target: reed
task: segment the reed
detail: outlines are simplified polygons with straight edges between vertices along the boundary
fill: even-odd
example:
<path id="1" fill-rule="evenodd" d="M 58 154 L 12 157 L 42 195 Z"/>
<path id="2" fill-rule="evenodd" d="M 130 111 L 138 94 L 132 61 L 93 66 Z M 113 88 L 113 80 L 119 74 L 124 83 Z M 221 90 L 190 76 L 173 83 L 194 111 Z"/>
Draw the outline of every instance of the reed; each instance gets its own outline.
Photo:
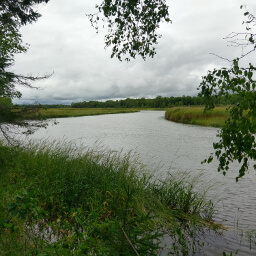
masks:
<path id="1" fill-rule="evenodd" d="M 134 109 L 126 109 L 122 108 L 118 109 L 112 108 L 48 108 L 44 109 L 41 109 L 40 112 L 43 118 L 52 118 L 71 117 L 83 116 L 94 115 L 111 114 L 124 113 L 128 113 L 137 112 L 140 110 Z"/>
<path id="2" fill-rule="evenodd" d="M 180 179 L 181 175 L 172 175 L 166 180 L 160 181 L 150 174 L 148 169 L 131 153 L 126 154 L 106 151 L 102 148 L 90 149 L 76 146 L 66 142 L 54 142 L 49 143 L 43 142 L 39 145 L 31 142 L 25 147 L 12 147 L 0 146 L 0 162 L 1 166 L 0 181 L 0 249 L 3 255 L 159 255 L 164 245 L 160 242 L 163 235 L 170 237 L 173 246 L 169 250 L 174 253 L 181 252 L 185 255 L 194 245 L 193 238 L 195 230 L 199 232 L 207 227 L 217 228 L 218 224 L 212 226 L 213 203 L 205 199 L 205 193 L 194 192 L 190 179 Z"/>
<path id="3" fill-rule="evenodd" d="M 177 107 L 169 109 L 165 112 L 165 119 L 168 120 L 181 123 L 197 125 L 204 126 L 223 127 L 227 118 L 228 118 L 229 114 L 229 112 L 226 107 L 217 107 L 212 110 L 204 111 L 204 107 Z"/>

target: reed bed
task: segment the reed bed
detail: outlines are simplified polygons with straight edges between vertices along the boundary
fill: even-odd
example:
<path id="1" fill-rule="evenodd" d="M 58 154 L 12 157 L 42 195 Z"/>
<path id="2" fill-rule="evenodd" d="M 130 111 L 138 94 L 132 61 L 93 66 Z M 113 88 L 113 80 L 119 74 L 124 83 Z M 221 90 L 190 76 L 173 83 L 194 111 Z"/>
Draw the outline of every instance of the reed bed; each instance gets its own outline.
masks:
<path id="1" fill-rule="evenodd" d="M 8 147 L 0 144 L 0 252 L 4 255 L 125 255 L 159 255 L 162 250 L 167 248 L 160 242 L 163 236 L 169 236 L 171 242 L 168 246 L 168 251 L 176 255 L 185 255 L 194 250 L 198 242 L 196 238 L 198 233 L 206 228 L 216 229 L 221 227 L 211 221 L 214 211 L 213 203 L 205 199 L 205 191 L 195 192 L 194 185 L 188 175 L 171 175 L 165 180 L 157 180 L 144 165 L 140 164 L 139 159 L 131 153 L 125 154 L 107 151 L 102 148 L 90 149 L 82 147 L 79 149 L 70 143 L 54 141 L 50 143 L 43 142 L 39 145 L 31 142 L 27 145 L 22 147 Z"/>
<path id="2" fill-rule="evenodd" d="M 136 109 L 127 109 L 119 108 L 121 109 L 111 108 L 46 108 L 40 110 L 40 114 L 41 114 L 43 118 L 52 118 L 71 117 L 85 116 L 94 115 L 111 114 L 124 113 L 128 113 L 137 112 L 140 110 Z"/>
<path id="3" fill-rule="evenodd" d="M 217 107 L 212 110 L 204 111 L 204 107 L 173 107 L 175 108 L 168 109 L 165 113 L 165 119 L 168 120 L 181 123 L 197 125 L 203 126 L 222 127 L 223 127 L 225 122 L 229 115 L 229 112 L 226 107 Z"/>

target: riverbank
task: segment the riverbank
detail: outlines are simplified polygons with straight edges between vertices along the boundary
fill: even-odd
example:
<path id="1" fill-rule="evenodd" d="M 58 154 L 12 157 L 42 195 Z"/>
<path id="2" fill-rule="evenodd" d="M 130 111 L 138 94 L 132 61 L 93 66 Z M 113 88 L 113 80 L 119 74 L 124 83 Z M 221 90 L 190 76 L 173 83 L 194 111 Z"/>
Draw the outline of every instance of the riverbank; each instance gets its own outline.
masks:
<path id="1" fill-rule="evenodd" d="M 217 107 L 212 110 L 211 110 L 204 112 L 204 107 L 173 107 L 175 108 L 168 109 L 165 114 L 165 119 L 167 120 L 176 122 L 181 123 L 197 125 L 204 126 L 223 127 L 225 122 L 225 121 L 229 115 L 229 111 L 224 107 Z"/>
<path id="2" fill-rule="evenodd" d="M 0 146 L 0 160 L 1 166 L 0 183 L 0 251 L 5 255 L 37 255 L 43 252 L 48 255 L 125 255 L 149 255 L 158 255 L 164 246 L 160 241 L 163 236 L 169 236 L 172 242 L 168 252 L 180 252 L 185 253 L 194 249 L 198 242 L 195 238 L 197 233 L 206 228 L 219 228 L 216 224 L 212 223 L 213 205 L 211 201 L 205 201 L 205 190 L 200 193 L 193 191 L 194 185 L 190 180 L 186 180 L 186 174 L 177 176 L 170 176 L 167 180 L 160 182 L 150 175 L 146 168 L 128 154 L 123 156 L 100 149 L 91 150 L 83 148 L 78 149 L 69 143 L 63 143 L 53 142 L 50 146 L 43 142 L 39 145 L 31 144 L 25 147 L 10 147 Z"/>
<path id="3" fill-rule="evenodd" d="M 84 116 L 95 115 L 109 114 L 126 113 L 131 113 L 141 111 L 138 109 L 134 109 L 114 108 L 41 108 L 39 112 L 43 118 L 53 118 L 72 117 Z"/>

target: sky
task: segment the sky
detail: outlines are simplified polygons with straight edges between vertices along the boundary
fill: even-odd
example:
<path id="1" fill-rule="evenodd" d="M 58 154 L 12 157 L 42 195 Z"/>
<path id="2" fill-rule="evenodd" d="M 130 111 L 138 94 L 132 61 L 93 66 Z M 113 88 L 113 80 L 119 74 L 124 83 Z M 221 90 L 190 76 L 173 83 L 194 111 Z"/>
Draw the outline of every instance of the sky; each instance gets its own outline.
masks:
<path id="1" fill-rule="evenodd" d="M 218 55 L 224 58 L 233 59 L 241 55 L 241 48 L 231 47 L 225 37 L 232 32 L 245 32 L 245 27 L 242 23 L 244 19 L 243 12 L 239 6 L 246 5 L 248 10 L 255 14 L 256 6 L 256 0 L 167 0 L 172 24 L 161 23 L 159 31 L 162 36 L 156 48 L 157 54 L 153 59 L 149 58 L 145 61 L 138 57 L 127 63 L 110 57 L 112 49 L 104 49 L 104 36 L 106 31 L 101 26 L 98 35 L 85 15 L 95 12 L 94 4 L 102 2 L 98 0 L 91 1 L 85 0 L 50 0 L 49 4 L 38 5 L 38 10 L 43 16 L 34 24 L 25 26 L 21 30 L 24 42 L 29 44 L 29 50 L 24 54 L 18 54 L 15 58 L 15 64 L 11 69 L 17 73 L 23 74 L 44 75 L 53 73 L 50 78 L 32 84 L 40 89 L 33 89 L 18 87 L 23 96 L 20 100 L 14 100 L 15 103 L 24 104 L 38 102 L 42 104 L 69 104 L 76 102 L 95 100 L 103 101 L 130 98 L 153 98 L 160 95 L 164 97 L 179 96 L 195 96 L 199 93 L 197 89 L 206 71 L 230 65 L 221 58 L 215 57 Z"/>

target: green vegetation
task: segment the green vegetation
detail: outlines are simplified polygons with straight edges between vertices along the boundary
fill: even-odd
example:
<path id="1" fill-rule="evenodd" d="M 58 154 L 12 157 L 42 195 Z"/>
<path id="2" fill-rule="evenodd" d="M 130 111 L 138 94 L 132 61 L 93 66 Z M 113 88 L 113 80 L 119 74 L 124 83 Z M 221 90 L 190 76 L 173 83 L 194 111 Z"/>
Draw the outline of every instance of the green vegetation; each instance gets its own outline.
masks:
<path id="1" fill-rule="evenodd" d="M 145 61 L 148 56 L 153 58 L 156 53 L 155 44 L 156 46 L 161 35 L 157 31 L 161 22 L 169 23 L 170 21 L 168 7 L 165 0 L 151 0 L 150 2 L 146 1 L 113 1 L 105 0 L 100 4 L 95 6 L 97 10 L 95 14 L 86 15 L 90 19 L 91 25 L 98 31 L 99 24 L 102 20 L 102 24 L 103 28 L 107 23 L 108 31 L 105 37 L 105 48 L 112 47 L 111 58 L 115 57 L 121 61 L 125 58 L 126 61 L 130 61 L 130 59 L 140 55 Z"/>
<path id="2" fill-rule="evenodd" d="M 177 176 L 171 176 L 164 181 L 156 180 L 144 166 L 140 165 L 133 155 L 129 154 L 121 156 L 117 153 L 107 152 L 101 149 L 95 150 L 74 147 L 69 143 L 63 143 L 51 142 L 51 146 L 46 146 L 47 143 L 41 142 L 41 146 L 32 144 L 24 147 L 12 147 L 0 146 L 0 250 L 3 255 L 109 255 L 158 255 L 164 245 L 160 242 L 163 235 L 170 237 L 169 251 L 177 255 L 186 255 L 203 242 L 196 240 L 196 233 L 207 228 L 220 228 L 211 221 L 213 212 L 213 202 L 205 200 L 205 190 L 201 193 L 194 191 L 194 181 L 185 174 Z"/>
<path id="3" fill-rule="evenodd" d="M 13 106 L 11 98 L 5 97 L 0 97 L 0 105 L 3 107 L 12 107 Z"/>
<path id="4" fill-rule="evenodd" d="M 235 104 L 230 103 L 229 116 L 217 136 L 221 139 L 212 145 L 215 151 L 209 158 L 204 161 L 210 163 L 214 157 L 219 161 L 218 171 L 226 175 L 230 164 L 236 160 L 239 164 L 239 169 L 236 181 L 243 177 L 248 170 L 250 163 L 256 160 L 256 142 L 255 138 L 256 130 L 256 82 L 255 78 L 256 66 L 254 61 L 255 57 L 251 56 L 256 51 L 256 35 L 255 31 L 256 21 L 256 16 L 248 11 L 243 4 L 240 8 L 244 10 L 245 21 L 242 23 L 247 27 L 243 33 L 232 32 L 227 37 L 232 45 L 239 46 L 243 49 L 240 57 L 236 58 L 229 62 L 230 66 L 208 71 L 206 75 L 202 77 L 202 81 L 199 86 L 200 93 L 205 99 L 205 108 L 208 110 L 214 109 L 216 104 L 215 99 L 219 97 L 224 97 L 229 101 L 235 94 L 236 98 Z M 246 58 L 250 53 L 250 59 Z M 256 169 L 255 163 L 254 168 Z"/>
<path id="5" fill-rule="evenodd" d="M 34 108 L 33 110 L 29 109 L 16 110 L 11 101 L 16 98 L 21 98 L 22 94 L 18 89 L 19 86 L 23 86 L 29 88 L 34 88 L 31 84 L 34 81 L 47 78 L 50 75 L 42 76 L 44 77 L 29 75 L 25 75 L 14 73 L 11 68 L 15 62 L 15 54 L 22 53 L 26 53 L 28 44 L 23 44 L 20 29 L 22 26 L 36 21 L 40 16 L 35 5 L 48 2 L 48 0 L 30 0 L 16 1 L 6 0 L 4 1 L 0 1 L 0 135 L 3 135 L 11 144 L 15 139 L 15 134 L 19 127 L 26 133 L 32 133 L 36 128 L 45 127 L 46 123 L 40 120 L 31 122 L 26 122 L 26 116 L 31 114 L 31 112 L 35 113 L 38 109 Z"/>
<path id="6" fill-rule="evenodd" d="M 71 107 L 76 108 L 99 108 L 97 107 L 104 108 L 158 108 L 163 108 L 176 106 L 180 106 L 187 105 L 185 106 L 196 105 L 203 105 L 204 101 L 202 97 L 195 96 L 193 97 L 189 96 L 175 97 L 166 97 L 158 96 L 155 98 L 150 99 L 142 98 L 133 99 L 129 98 L 120 100 L 108 100 L 104 102 L 100 101 L 86 101 L 74 103 L 71 104 Z"/>
<path id="7" fill-rule="evenodd" d="M 40 114 L 45 118 L 51 118 L 70 117 L 82 116 L 95 115 L 107 114 L 126 113 L 137 112 L 140 110 L 134 109 L 114 109 L 108 108 L 110 109 L 104 108 L 105 109 L 97 108 L 84 109 L 76 108 L 50 108 L 48 109 L 40 109 Z"/>
<path id="8" fill-rule="evenodd" d="M 104 102 L 100 101 L 86 101 L 74 103 L 70 104 L 72 108 L 168 108 L 176 106 L 197 106 L 204 105 L 205 101 L 204 97 L 198 96 L 183 96 L 177 97 L 166 97 L 158 96 L 155 98 L 150 99 L 142 98 L 133 99 L 129 98 L 120 100 L 108 100 Z M 222 96 L 213 98 L 216 105 L 227 105 L 228 103 L 235 104 L 237 100 L 237 95 L 231 95 L 227 102 L 227 98 Z M 58 107 L 58 105 L 49 105 L 49 107 Z"/>
<path id="9" fill-rule="evenodd" d="M 180 122 L 181 123 L 198 125 L 203 126 L 207 126 L 220 127 L 224 126 L 225 122 L 229 115 L 229 113 L 226 107 L 216 107 L 214 110 L 204 111 L 204 107 L 177 107 L 169 109 L 168 109 L 165 114 L 165 119 L 176 122 Z"/>

